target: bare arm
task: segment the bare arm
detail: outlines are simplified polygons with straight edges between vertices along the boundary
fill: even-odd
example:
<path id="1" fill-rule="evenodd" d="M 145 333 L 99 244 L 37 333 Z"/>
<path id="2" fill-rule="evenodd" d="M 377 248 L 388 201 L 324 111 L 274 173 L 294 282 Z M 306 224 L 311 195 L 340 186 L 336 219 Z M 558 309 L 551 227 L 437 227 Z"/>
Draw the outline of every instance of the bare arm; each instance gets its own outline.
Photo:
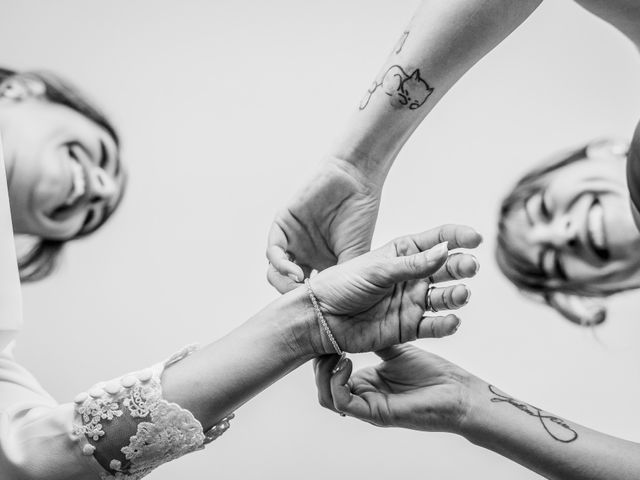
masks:
<path id="1" fill-rule="evenodd" d="M 519 26 L 540 4 L 542 0 L 528 0 L 515 2 L 507 0 L 424 0 L 395 45 L 332 152 L 335 157 L 346 160 L 379 182 L 383 181 L 397 154 L 412 133 L 438 102 L 467 71 Z"/>
<path id="2" fill-rule="evenodd" d="M 565 480 L 582 480 L 595 479 L 619 480 L 640 477 L 640 444 L 607 435 L 569 421 L 509 396 L 495 387 L 477 379 L 473 396 L 474 407 L 464 436 L 477 445 L 487 448 L 516 462 L 550 479 Z"/>
<path id="3" fill-rule="evenodd" d="M 584 8 L 612 25 L 625 35 L 635 44 L 637 48 L 640 48 L 640 3 L 633 0 L 576 0 L 576 2 Z"/>
<path id="4" fill-rule="evenodd" d="M 543 0 L 424 0 L 407 28 L 403 31 L 379 73 L 368 87 L 349 122 L 320 168 L 302 187 L 290 202 L 276 214 L 268 239 L 267 257 L 270 262 L 269 280 L 281 293 L 291 289 L 314 269 L 321 270 L 369 251 L 377 216 L 381 193 L 386 176 L 401 148 L 420 123 L 443 96 L 472 66 L 505 38 L 531 14 Z"/>
<path id="5" fill-rule="evenodd" d="M 640 444 L 617 438 L 589 429 L 517 399 L 442 358 L 409 345 L 401 345 L 380 351 L 383 363 L 354 372 L 348 359 L 337 367 L 338 372 L 332 375 L 333 361 L 325 358 L 319 362 L 317 379 L 322 405 L 376 425 L 391 426 L 427 431 L 443 431 L 458 434 L 475 444 L 493 451 L 522 465 L 550 479 L 559 480 L 626 480 L 640 477 Z"/>

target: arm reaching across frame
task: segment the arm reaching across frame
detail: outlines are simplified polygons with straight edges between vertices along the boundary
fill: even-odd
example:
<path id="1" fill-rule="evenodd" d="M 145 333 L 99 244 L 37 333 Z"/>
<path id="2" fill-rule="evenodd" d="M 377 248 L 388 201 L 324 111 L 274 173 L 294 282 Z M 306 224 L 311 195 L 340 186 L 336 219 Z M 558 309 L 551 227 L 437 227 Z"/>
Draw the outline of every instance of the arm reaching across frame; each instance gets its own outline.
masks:
<path id="1" fill-rule="evenodd" d="M 23 480 L 82 480 L 87 479 L 138 480 L 161 464 L 202 448 L 228 429 L 232 412 L 273 383 L 309 360 L 333 352 L 333 347 L 325 330 L 321 328 L 307 287 L 301 286 L 269 304 L 252 318 L 218 341 L 200 349 L 185 349 L 162 363 L 106 382 L 99 382 L 66 404 L 57 404 L 13 358 L 8 351 L 0 352 L 0 477 Z M 468 227 L 449 225 L 418 234 L 401 237 L 367 254 L 321 272 L 310 281 L 311 289 L 337 344 L 346 352 L 370 351 L 418 338 L 447 336 L 457 331 L 459 320 L 454 314 L 425 316 L 429 291 L 433 302 L 440 301 L 454 309 L 465 305 L 470 293 L 461 283 L 431 289 L 433 283 L 452 280 L 451 272 L 456 275 L 477 262 L 470 253 L 449 253 L 448 248 L 475 248 L 480 242 L 480 236 Z M 154 340 L 151 335 L 141 341 L 141 347 Z"/>
<path id="2" fill-rule="evenodd" d="M 640 477 L 640 445 L 600 433 L 569 421 L 513 397 L 443 358 L 409 345 L 399 345 L 378 351 L 383 363 L 354 372 L 350 360 L 346 358 L 336 365 L 333 357 L 325 357 L 317 362 L 316 375 L 320 401 L 323 406 L 378 426 L 398 427 L 416 430 L 446 432 L 459 434 L 473 443 L 498 453 L 550 479 L 561 480 L 624 480 Z"/>
<path id="3" fill-rule="evenodd" d="M 313 269 L 320 270 L 368 251 L 375 226 L 384 181 L 399 151 L 416 128 L 448 90 L 476 63 L 504 39 L 536 9 L 542 0 L 509 1 L 505 0 L 424 0 L 409 25 L 401 35 L 378 75 L 370 85 L 349 122 L 319 169 L 284 208 L 276 214 L 268 240 L 267 257 L 271 264 L 269 280 L 281 293 L 291 288 Z"/>

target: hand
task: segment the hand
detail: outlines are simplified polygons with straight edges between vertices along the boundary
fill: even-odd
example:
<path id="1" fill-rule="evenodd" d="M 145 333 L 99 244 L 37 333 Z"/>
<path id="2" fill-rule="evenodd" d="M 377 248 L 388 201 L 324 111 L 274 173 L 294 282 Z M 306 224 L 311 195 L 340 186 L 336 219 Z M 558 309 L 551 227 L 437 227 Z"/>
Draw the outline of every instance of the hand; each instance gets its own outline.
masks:
<path id="1" fill-rule="evenodd" d="M 470 227 L 447 225 L 422 233 L 399 238 L 378 249 L 340 265 L 327 269 L 310 279 L 310 284 L 317 298 L 326 320 L 342 350 L 349 352 L 373 351 L 418 338 L 446 336 L 456 331 L 460 320 L 454 315 L 424 317 L 427 306 L 427 293 L 432 284 L 445 281 L 450 281 L 473 276 L 479 267 L 475 257 L 467 253 L 457 253 L 449 255 L 447 244 L 451 248 L 476 248 L 481 241 L 481 236 Z M 431 307 L 435 311 L 456 309 L 468 302 L 469 292 L 463 284 L 455 284 L 430 290 Z M 318 327 L 315 320 L 308 327 L 313 351 L 316 355 L 333 353 L 334 349 L 326 336 Z"/>
<path id="2" fill-rule="evenodd" d="M 381 187 L 359 175 L 353 166 L 336 161 L 328 161 L 281 212 L 276 215 L 268 237 L 267 257 L 270 263 L 268 275 L 269 282 L 282 294 L 296 287 L 314 269 L 319 271 L 358 256 L 369 251 L 380 202 Z"/>
<path id="3" fill-rule="evenodd" d="M 424 431 L 459 432 L 470 407 L 470 385 L 476 378 L 461 368 L 440 357 L 410 345 L 397 345 L 377 352 L 383 361 L 376 366 L 364 368 L 352 374 L 352 362 L 346 358 L 336 364 L 334 356 L 321 358 L 316 364 L 316 379 L 320 402 L 323 406 L 378 426 L 392 426 Z"/>

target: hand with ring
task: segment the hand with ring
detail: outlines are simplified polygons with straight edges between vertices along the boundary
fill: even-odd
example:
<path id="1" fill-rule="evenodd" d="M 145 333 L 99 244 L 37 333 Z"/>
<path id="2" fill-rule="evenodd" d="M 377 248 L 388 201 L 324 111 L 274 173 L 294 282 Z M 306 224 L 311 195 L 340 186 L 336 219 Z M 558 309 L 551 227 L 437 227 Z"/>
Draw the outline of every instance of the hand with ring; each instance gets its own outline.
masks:
<path id="1" fill-rule="evenodd" d="M 468 226 L 445 225 L 423 233 L 398 238 L 377 249 L 337 266 L 329 268 L 311 278 L 310 283 L 327 322 L 342 350 L 349 352 L 373 351 L 419 338 L 447 336 L 455 332 L 459 324 L 459 318 L 453 314 L 429 316 L 425 314 L 428 302 L 432 311 L 457 309 L 468 302 L 469 290 L 461 282 L 431 289 L 434 283 L 453 281 L 474 276 L 479 266 L 473 254 L 460 252 L 450 253 L 448 249 L 475 248 L 481 243 L 481 236 Z M 333 353 L 334 349 L 328 340 L 314 324 L 315 353 L 319 355 Z"/>

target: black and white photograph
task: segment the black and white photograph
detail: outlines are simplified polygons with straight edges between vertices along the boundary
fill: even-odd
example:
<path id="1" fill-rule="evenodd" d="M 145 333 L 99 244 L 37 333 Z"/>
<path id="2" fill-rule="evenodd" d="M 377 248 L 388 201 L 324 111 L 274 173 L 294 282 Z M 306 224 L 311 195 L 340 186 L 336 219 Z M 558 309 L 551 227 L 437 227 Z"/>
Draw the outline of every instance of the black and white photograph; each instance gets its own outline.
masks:
<path id="1" fill-rule="evenodd" d="M 640 3 L 636 0 L 271 0 L 0 0 L 0 480 L 170 480 L 177 479 L 385 480 L 392 478 L 519 480 L 640 480 L 640 113 Z"/>

